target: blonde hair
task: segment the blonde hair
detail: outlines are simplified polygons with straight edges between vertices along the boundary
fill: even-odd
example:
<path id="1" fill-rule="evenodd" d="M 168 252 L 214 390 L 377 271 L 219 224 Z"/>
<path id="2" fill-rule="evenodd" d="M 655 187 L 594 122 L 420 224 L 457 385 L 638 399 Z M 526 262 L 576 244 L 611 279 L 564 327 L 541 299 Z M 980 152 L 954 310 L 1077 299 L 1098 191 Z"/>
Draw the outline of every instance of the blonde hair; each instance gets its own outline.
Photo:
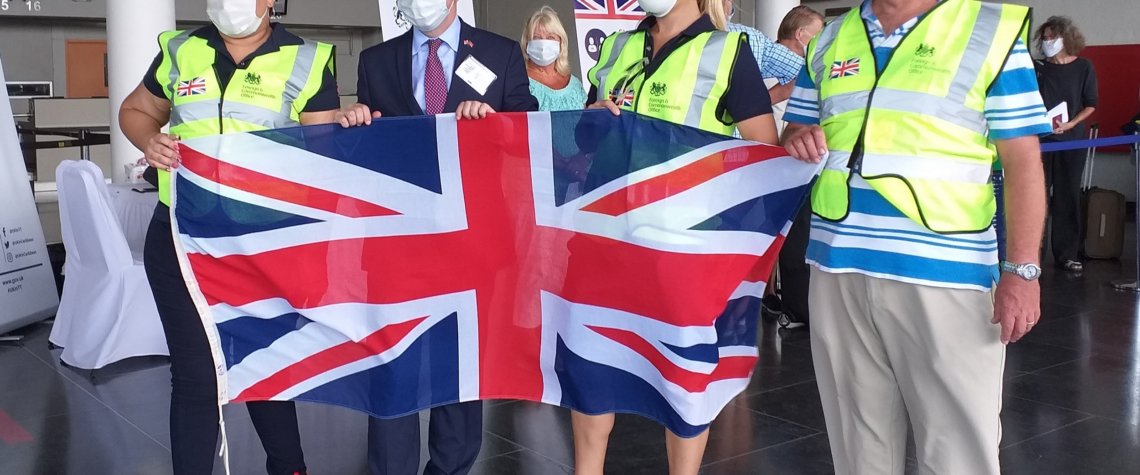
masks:
<path id="1" fill-rule="evenodd" d="M 568 37 L 556 11 L 548 6 L 543 6 L 529 18 L 525 26 L 520 43 L 524 58 L 530 58 L 527 54 L 527 48 L 537 28 L 541 27 L 549 33 L 559 38 L 561 45 L 559 57 L 555 63 L 555 71 L 564 76 L 571 74 L 568 53 Z"/>
<path id="2" fill-rule="evenodd" d="M 724 9 L 724 5 L 723 0 L 698 0 L 699 11 L 703 14 L 708 15 L 716 28 L 720 30 L 725 30 L 728 22 L 727 15 Z"/>

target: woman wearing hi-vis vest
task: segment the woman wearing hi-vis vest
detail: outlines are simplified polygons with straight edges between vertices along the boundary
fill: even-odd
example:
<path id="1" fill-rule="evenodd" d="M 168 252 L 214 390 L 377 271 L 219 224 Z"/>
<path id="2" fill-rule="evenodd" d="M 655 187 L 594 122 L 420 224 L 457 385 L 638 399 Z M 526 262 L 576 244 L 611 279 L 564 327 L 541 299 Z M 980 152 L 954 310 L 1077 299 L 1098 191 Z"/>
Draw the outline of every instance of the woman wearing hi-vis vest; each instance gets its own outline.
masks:
<path id="1" fill-rule="evenodd" d="M 169 347 L 172 378 L 170 427 L 173 473 L 198 475 L 212 473 L 219 433 L 219 414 L 215 363 L 201 320 L 184 283 L 175 251 L 170 222 L 169 172 L 179 166 L 177 140 L 203 136 L 332 122 L 339 107 L 332 46 L 303 39 L 268 21 L 274 0 L 207 0 L 207 12 L 213 24 L 191 31 L 170 31 L 159 36 L 160 53 L 139 86 L 124 100 L 119 117 L 123 132 L 134 145 L 144 151 L 148 164 L 159 170 L 159 203 L 149 228 L 144 251 L 144 264 Z M 306 472 L 293 402 L 250 402 L 247 409 L 267 454 L 267 473 L 296 475 Z M 169 123 L 170 134 L 161 133 L 161 127 Z"/>
<path id="2" fill-rule="evenodd" d="M 613 35 L 606 39 L 600 52 L 598 63 L 587 75 L 592 86 L 588 101 L 589 108 L 606 108 L 616 115 L 629 111 L 723 135 L 731 135 L 738 129 L 743 139 L 772 144 L 779 143 L 769 97 L 754 56 L 743 34 L 724 31 L 726 19 L 722 0 L 638 0 L 648 17 L 634 30 Z M 609 436 L 614 424 L 614 414 L 588 415 L 574 411 L 572 418 L 575 448 L 575 470 L 578 475 L 602 475 Z M 698 473 L 708 436 L 708 428 L 696 436 L 687 439 L 666 430 L 666 442 L 671 475 Z"/>

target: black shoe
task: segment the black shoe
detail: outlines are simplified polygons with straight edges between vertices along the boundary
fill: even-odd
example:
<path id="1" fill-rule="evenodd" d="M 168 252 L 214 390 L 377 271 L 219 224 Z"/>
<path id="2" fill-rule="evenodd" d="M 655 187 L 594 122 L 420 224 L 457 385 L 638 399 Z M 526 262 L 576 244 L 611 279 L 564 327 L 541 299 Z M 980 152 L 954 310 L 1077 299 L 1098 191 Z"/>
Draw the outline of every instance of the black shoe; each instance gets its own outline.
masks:
<path id="1" fill-rule="evenodd" d="M 1083 271 L 1083 265 L 1081 262 L 1074 260 L 1065 260 L 1062 265 L 1062 267 L 1065 271 L 1074 273 L 1078 273 Z"/>
<path id="2" fill-rule="evenodd" d="M 783 317 L 784 313 L 782 309 L 782 303 L 779 297 L 774 294 L 770 294 L 763 297 L 761 304 L 762 305 L 761 312 L 762 319 L 765 321 L 779 321 L 779 319 Z"/>

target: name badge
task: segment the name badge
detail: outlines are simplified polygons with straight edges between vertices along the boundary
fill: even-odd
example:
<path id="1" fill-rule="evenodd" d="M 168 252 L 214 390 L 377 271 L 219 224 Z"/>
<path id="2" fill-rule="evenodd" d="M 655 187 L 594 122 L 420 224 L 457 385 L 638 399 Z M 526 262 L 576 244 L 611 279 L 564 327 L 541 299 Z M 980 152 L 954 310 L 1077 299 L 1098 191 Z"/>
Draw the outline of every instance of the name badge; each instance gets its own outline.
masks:
<path id="1" fill-rule="evenodd" d="M 472 56 L 468 56 L 460 65 L 457 69 L 455 74 L 481 95 L 485 95 L 490 85 L 497 79 L 497 75 Z"/>

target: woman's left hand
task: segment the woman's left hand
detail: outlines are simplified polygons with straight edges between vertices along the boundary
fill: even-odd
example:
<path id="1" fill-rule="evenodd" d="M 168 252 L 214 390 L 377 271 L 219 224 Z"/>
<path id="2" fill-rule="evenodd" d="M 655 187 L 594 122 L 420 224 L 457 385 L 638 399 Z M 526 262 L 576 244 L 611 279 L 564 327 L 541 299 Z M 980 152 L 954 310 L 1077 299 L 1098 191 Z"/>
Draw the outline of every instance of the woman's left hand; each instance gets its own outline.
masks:
<path id="1" fill-rule="evenodd" d="M 1075 123 L 1067 122 L 1062 124 L 1054 129 L 1054 134 L 1058 135 L 1063 134 L 1075 128 Z"/>

